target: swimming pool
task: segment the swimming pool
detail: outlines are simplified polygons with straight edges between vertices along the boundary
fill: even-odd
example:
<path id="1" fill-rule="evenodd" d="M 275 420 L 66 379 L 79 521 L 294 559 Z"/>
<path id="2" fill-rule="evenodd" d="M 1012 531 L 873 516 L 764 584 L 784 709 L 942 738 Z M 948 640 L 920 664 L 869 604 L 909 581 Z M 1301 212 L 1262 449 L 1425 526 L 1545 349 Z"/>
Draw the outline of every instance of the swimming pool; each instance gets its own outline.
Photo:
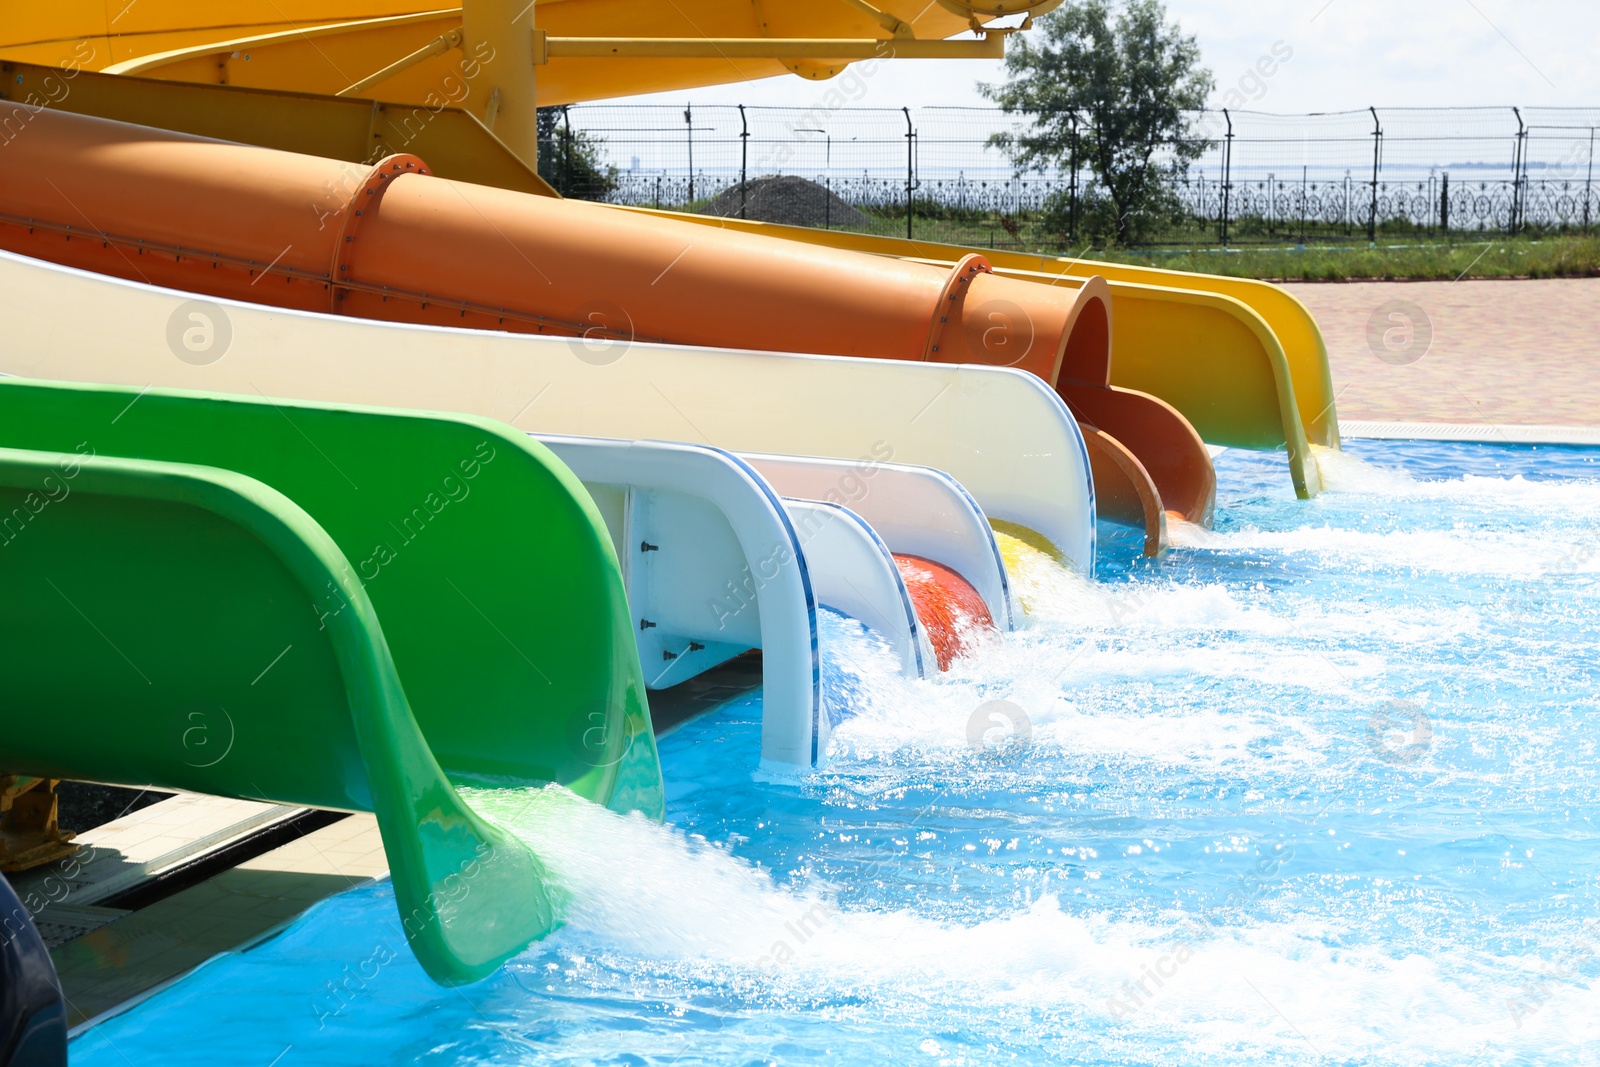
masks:
<path id="1" fill-rule="evenodd" d="M 669 825 L 654 827 L 548 791 L 490 809 L 534 838 L 569 895 L 568 926 L 484 982 L 452 991 L 431 984 L 407 951 L 387 885 L 356 889 L 316 907 L 279 937 L 224 958 L 74 1041 L 74 1064 L 688 1064 L 839 1063 L 1018 1064 L 1581 1063 L 1600 1057 L 1600 728 L 1594 660 L 1600 638 L 1600 451 L 1395 442 L 1355 442 L 1324 461 L 1328 493 L 1301 503 L 1282 488 L 1281 457 L 1230 451 L 1220 456 L 1216 531 L 1179 529 L 1166 559 L 1104 564 L 1098 587 L 1062 576 L 1035 576 L 1030 593 L 1042 618 L 964 661 L 936 682 L 904 682 L 860 640 L 842 654 L 861 707 L 837 729 L 828 770 L 796 781 L 758 775 L 759 698 L 736 701 L 662 739 Z M 552 808 L 578 827 L 547 834 Z"/>

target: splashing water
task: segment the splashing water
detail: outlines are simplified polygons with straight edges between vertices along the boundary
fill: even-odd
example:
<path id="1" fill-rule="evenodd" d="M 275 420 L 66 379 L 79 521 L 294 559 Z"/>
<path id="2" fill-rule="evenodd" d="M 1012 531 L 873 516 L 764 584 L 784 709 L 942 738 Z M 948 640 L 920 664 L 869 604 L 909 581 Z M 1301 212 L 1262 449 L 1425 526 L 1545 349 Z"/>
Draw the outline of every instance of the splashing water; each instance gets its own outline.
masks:
<path id="1" fill-rule="evenodd" d="M 433 987 L 407 953 L 387 884 L 325 901 L 274 941 L 217 962 L 74 1043 L 74 1064 L 262 1062 L 370 1062 L 477 1063 L 1576 1064 L 1600 1060 L 1600 727 L 1593 651 L 1600 642 L 1600 466 L 1583 450 L 1363 442 L 1323 460 L 1328 493 L 1300 503 L 1286 490 L 1281 458 L 1228 451 L 1219 458 L 1219 520 L 1214 532 L 1178 527 L 1165 560 L 1107 560 L 1093 585 L 1043 558 L 1012 569 L 1035 618 L 929 681 L 906 681 L 867 630 L 840 616 L 824 622 L 826 660 L 857 714 L 838 724 L 826 770 L 796 782 L 756 781 L 760 695 L 739 699 L 662 739 L 669 825 L 613 814 L 556 789 L 468 793 L 469 803 L 534 846 L 565 893 L 565 927 L 484 982 L 455 991 Z M 1001 698 L 1027 715 L 1006 760 L 973 739 L 975 711 Z"/>
<path id="2" fill-rule="evenodd" d="M 994 534 L 1005 567 L 1027 618 L 1036 621 L 1070 621 L 1084 600 L 1095 596 L 1093 583 L 1077 575 L 1031 539 L 1002 528 L 996 528 Z"/>
<path id="3" fill-rule="evenodd" d="M 821 686 L 824 705 L 833 726 L 867 708 L 891 702 L 898 689 L 899 663 L 893 650 L 878 632 L 852 617 L 825 607 L 818 609 L 818 642 L 821 655 Z"/>

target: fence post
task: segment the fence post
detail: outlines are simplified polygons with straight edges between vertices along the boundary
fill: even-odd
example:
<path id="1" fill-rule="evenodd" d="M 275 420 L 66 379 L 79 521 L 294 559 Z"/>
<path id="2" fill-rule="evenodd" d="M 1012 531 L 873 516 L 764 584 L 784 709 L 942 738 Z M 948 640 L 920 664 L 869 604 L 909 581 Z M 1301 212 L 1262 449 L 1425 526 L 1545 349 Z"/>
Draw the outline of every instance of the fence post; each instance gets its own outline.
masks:
<path id="1" fill-rule="evenodd" d="M 1592 194 L 1592 184 L 1594 157 L 1595 127 L 1591 126 L 1591 134 L 1588 165 L 1588 172 L 1586 180 L 1584 206 L 1584 225 L 1586 231 L 1590 225 L 1590 201 Z"/>
<path id="2" fill-rule="evenodd" d="M 1512 109 L 1518 123 L 1518 131 L 1515 138 L 1515 146 L 1513 162 L 1513 196 L 1509 226 L 1510 236 L 1516 236 L 1520 230 L 1521 215 L 1523 210 L 1522 194 L 1523 169 L 1525 161 L 1525 150 L 1526 128 L 1520 115 L 1520 108 L 1513 106 Z"/>
<path id="3" fill-rule="evenodd" d="M 1306 234 L 1308 199 L 1308 164 L 1303 163 L 1302 170 L 1302 180 L 1300 210 L 1300 244 L 1304 245 L 1306 241 Z"/>
<path id="4" fill-rule="evenodd" d="M 1442 179 L 1440 201 L 1440 228 L 1442 234 L 1447 234 L 1449 230 L 1449 177 L 1448 172 L 1443 172 Z"/>
<path id="5" fill-rule="evenodd" d="M 738 107 L 741 119 L 741 167 L 740 176 L 741 204 L 740 215 L 741 219 L 746 218 L 747 196 L 747 153 L 749 132 L 746 118 L 745 105 L 741 104 Z"/>
<path id="6" fill-rule="evenodd" d="M 906 190 L 906 235 L 908 240 L 913 238 L 913 201 L 914 179 L 914 146 L 915 132 L 908 107 L 903 107 L 907 128 L 907 167 Z"/>
<path id="7" fill-rule="evenodd" d="M 559 190 L 563 196 L 570 196 L 572 192 L 571 177 L 572 137 L 570 127 L 570 115 L 568 106 L 562 105 L 563 128 L 562 175 L 562 188 Z"/>
<path id="8" fill-rule="evenodd" d="M 1071 111 L 1069 115 L 1070 143 L 1069 162 L 1070 169 L 1069 178 L 1069 245 L 1076 245 L 1076 227 L 1078 208 L 1078 189 L 1077 185 L 1078 165 L 1078 132 L 1076 111 Z"/>
<path id="9" fill-rule="evenodd" d="M 688 192 L 686 210 L 692 210 L 694 195 L 693 139 L 692 106 L 687 104 L 683 115 L 686 123 L 686 129 L 688 160 Z"/>
<path id="10" fill-rule="evenodd" d="M 1227 126 L 1223 163 L 1222 193 L 1221 244 L 1225 249 L 1228 245 L 1228 240 L 1231 188 L 1231 153 L 1234 137 L 1230 112 L 1225 108 L 1222 110 Z"/>
<path id="11" fill-rule="evenodd" d="M 1374 147 L 1368 229 L 1369 244 L 1375 243 L 1376 225 L 1376 215 L 1378 200 L 1378 185 L 1381 150 L 1382 129 L 1375 107 L 1368 107 L 1374 119 Z"/>

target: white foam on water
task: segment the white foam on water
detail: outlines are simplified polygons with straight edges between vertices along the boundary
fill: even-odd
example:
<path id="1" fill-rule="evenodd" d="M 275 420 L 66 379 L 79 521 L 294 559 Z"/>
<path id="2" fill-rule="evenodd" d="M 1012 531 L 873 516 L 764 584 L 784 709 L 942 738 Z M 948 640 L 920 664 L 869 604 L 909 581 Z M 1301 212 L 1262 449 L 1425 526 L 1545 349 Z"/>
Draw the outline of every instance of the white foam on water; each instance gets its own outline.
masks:
<path id="1" fill-rule="evenodd" d="M 1176 548 L 1223 553 L 1240 552 L 1289 555 L 1310 554 L 1345 565 L 1356 564 L 1370 571 L 1406 570 L 1461 574 L 1537 577 L 1555 573 L 1600 573 L 1600 552 L 1581 542 L 1553 539 L 1548 532 L 1488 531 L 1463 524 L 1449 530 L 1399 530 L 1383 532 L 1350 529 L 1327 525 L 1277 531 L 1249 527 L 1227 532 L 1184 533 L 1172 539 Z"/>
<path id="2" fill-rule="evenodd" d="M 1297 638 L 1325 645 L 1334 640 L 1348 643 L 1363 640 L 1375 646 L 1396 649 L 1402 646 L 1427 646 L 1481 629 L 1483 622 L 1482 611 L 1472 606 L 1440 607 L 1432 604 L 1376 603 L 1363 600 L 1323 601 L 1298 596 L 1277 598 L 1274 617 L 1283 620 Z"/>
<path id="3" fill-rule="evenodd" d="M 965 670 L 977 681 L 1002 682 L 1018 687 L 1041 682 L 1048 688 L 1070 689 L 1121 681 L 1162 680 L 1176 676 L 1241 679 L 1322 690 L 1339 690 L 1384 668 L 1382 656 L 1353 649 L 1325 650 L 1319 635 L 1332 630 L 1374 635 L 1380 645 L 1430 641 L 1437 637 L 1438 616 L 1425 612 L 1392 618 L 1357 603 L 1349 610 L 1261 590 L 1256 605 L 1220 586 L 1145 580 L 1101 587 L 1095 611 L 1076 625 L 1053 623 L 1011 635 L 1006 642 L 958 664 L 954 676 Z"/>
<path id="4" fill-rule="evenodd" d="M 1510 514 L 1529 514 L 1600 519 L 1600 481 L 1588 479 L 1530 480 L 1518 475 L 1506 478 L 1470 474 L 1452 479 L 1418 479 L 1403 471 L 1385 467 L 1347 452 L 1319 449 L 1316 454 L 1325 492 L 1396 499 L 1453 502 L 1489 507 Z"/>
<path id="5" fill-rule="evenodd" d="M 1182 522 L 1169 523 L 1169 539 L 1176 550 L 1316 557 L 1373 571 L 1400 570 L 1528 578 L 1567 573 L 1600 573 L 1600 481 L 1569 479 L 1549 481 L 1469 475 L 1454 479 L 1422 480 L 1346 453 L 1318 451 L 1325 492 L 1307 506 L 1317 511 L 1350 510 L 1355 501 L 1371 500 L 1359 510 L 1369 520 L 1361 530 L 1328 522 L 1283 530 L 1245 528 L 1216 532 Z M 1430 505 L 1422 522 L 1416 514 L 1418 502 Z M 1403 522 L 1403 528 L 1381 529 L 1391 522 Z"/>
<path id="6" fill-rule="evenodd" d="M 1026 715 L 1026 743 L 1031 751 L 1057 759 L 1245 772 L 1257 766 L 1280 774 L 1286 767 L 1320 764 L 1327 739 L 1309 724 L 1289 720 L 1270 709 L 1228 710 L 1183 707 L 1146 710 L 1087 708 L 1062 697 L 1044 701 L 1006 697 Z M 861 765 L 950 764 L 953 773 L 989 771 L 981 739 L 992 723 L 986 715 L 975 729 L 972 722 L 986 700 L 970 697 L 877 716 L 859 716 L 838 728 L 830 754 L 837 770 Z"/>
<path id="7" fill-rule="evenodd" d="M 1067 756 L 1145 767 L 1180 767 L 1199 772 L 1245 772 L 1270 760 L 1272 773 L 1282 774 L 1288 768 L 1322 764 L 1328 738 L 1304 721 L 1293 721 L 1268 709 L 1228 710 L 1205 708 L 1164 709 L 1142 713 L 1102 710 L 1086 711 L 1064 700 L 1034 729 L 1035 744 Z"/>
<path id="8" fill-rule="evenodd" d="M 979 742 L 988 721 L 973 722 L 988 701 L 1009 700 L 1026 718 L 1027 744 L 1042 751 L 1075 759 L 1148 761 L 1164 765 L 1190 763 L 1242 771 L 1270 760 L 1272 768 L 1320 762 L 1328 739 L 1312 727 L 1297 702 L 1271 698 L 1220 705 L 1183 697 L 1188 688 L 1218 680 L 1243 681 L 1279 692 L 1285 687 L 1355 698 L 1359 686 L 1385 673 L 1383 656 L 1348 651 L 1325 652 L 1250 635 L 1243 641 L 1216 645 L 1183 630 L 1184 643 L 1174 644 L 1166 630 L 1151 629 L 1079 633 L 1044 628 L 1008 635 L 955 662 L 950 671 L 928 680 L 909 680 L 884 667 L 863 689 L 873 695 L 833 731 L 829 757 L 852 764 L 945 764 L 970 762 L 987 753 Z M 1176 682 L 1178 690 L 1163 690 L 1162 681 Z"/>
<path id="9" fill-rule="evenodd" d="M 1015 582 L 1032 608 L 1023 622 L 1022 632 L 1048 631 L 1127 637 L 1145 635 L 1232 637 L 1246 633 L 1289 640 L 1332 635 L 1365 635 L 1390 644 L 1422 644 L 1438 640 L 1439 634 L 1475 628 L 1479 615 L 1468 608 L 1442 612 L 1433 608 L 1410 610 L 1404 605 L 1377 605 L 1358 600 L 1340 603 L 1290 597 L 1259 584 L 1248 591 L 1213 583 L 1177 582 L 1156 578 L 1138 578 L 1120 582 L 1090 582 L 1041 553 L 1028 551 L 1010 568 L 1021 576 Z M 1170 525 L 1175 546 L 1200 550 L 1244 550 L 1272 539 L 1294 542 L 1297 549 L 1313 551 L 1317 538 L 1295 540 L 1293 534 L 1221 534 L 1174 519 Z M 1345 552 L 1344 531 L 1331 531 L 1323 539 L 1332 552 Z M 1574 553 L 1558 546 L 1550 552 L 1557 566 L 1570 566 Z M 1522 573 L 1546 574 L 1531 565 Z"/>
<path id="10" fill-rule="evenodd" d="M 1158 630 L 1166 632 L 1193 630 L 1245 632 L 1278 635 L 1292 633 L 1292 625 L 1260 606 L 1249 603 L 1221 585 L 1207 584 L 1181 584 L 1147 581 L 1103 586 L 1106 595 L 1117 607 L 1112 619 L 1116 625 L 1136 630 Z"/>
<path id="11" fill-rule="evenodd" d="M 1187 647 L 1144 647 L 1095 650 L 1079 658 L 1069 682 L 1075 689 L 1135 680 L 1156 683 L 1174 679 L 1239 679 L 1264 685 L 1297 687 L 1320 692 L 1343 691 L 1360 679 L 1378 676 L 1383 672 L 1384 660 L 1377 656 L 1345 650 L 1329 652 L 1270 644 L 1252 644 L 1234 649 L 1200 644 Z"/>
<path id="12" fill-rule="evenodd" d="M 1110 584 L 1079 583 L 1071 572 L 1042 556 L 1033 562 L 1058 571 L 1077 608 L 1072 620 L 1042 621 L 984 644 L 943 673 L 923 681 L 904 679 L 890 656 L 864 655 L 849 641 L 825 641 L 822 651 L 829 672 L 847 674 L 860 696 L 849 719 L 835 728 L 829 753 L 836 765 L 871 774 L 870 767 L 946 766 L 956 773 L 987 753 L 979 742 L 990 721 L 973 722 L 988 700 L 1010 700 L 1026 715 L 1027 744 L 1043 754 L 1079 761 L 1202 767 L 1241 773 L 1281 773 L 1284 768 L 1323 766 L 1331 739 L 1316 727 L 1303 699 L 1283 697 L 1285 689 L 1367 705 L 1390 667 L 1390 656 L 1441 640 L 1441 624 L 1459 628 L 1476 624 L 1472 611 L 1446 619 L 1421 608 L 1411 614 L 1357 602 L 1346 608 L 1320 604 L 1310 597 L 1151 577 Z M 1272 695 L 1220 704 L 1186 694 L 1220 681 Z M 1327 647 L 1330 634 L 1362 637 L 1366 648 Z"/>
<path id="13" fill-rule="evenodd" d="M 1072 1027 L 1115 1048 L 1119 1039 L 1178 1040 L 1195 1052 L 1235 1056 L 1243 1049 L 1290 1056 L 1371 1057 L 1385 1063 L 1420 1062 L 1469 1047 L 1497 1062 L 1578 1054 L 1600 1040 L 1600 993 L 1576 976 L 1553 985 L 1537 1005 L 1521 993 L 1537 960 L 1491 957 L 1463 945 L 1437 944 L 1427 956 L 1399 947 L 1352 942 L 1349 932 L 1312 924 L 1264 922 L 1231 913 L 1196 925 L 1177 916 L 1143 923 L 1100 912 L 1081 913 L 1050 891 L 990 919 L 963 924 L 933 921 L 906 910 L 872 911 L 840 906 L 834 888 L 814 882 L 785 887 L 732 853 L 635 816 L 619 816 L 555 787 L 511 793 L 473 790 L 463 794 L 484 816 L 524 840 L 540 855 L 565 897 L 565 927 L 550 947 L 586 954 L 604 953 L 618 969 L 735 986 L 748 1000 L 809 1005 L 831 997 L 864 999 L 875 1017 L 926 1007 L 953 1028 Z M 884 872 L 897 870 L 904 857 L 886 852 Z"/>
<path id="14" fill-rule="evenodd" d="M 1569 983 L 1537 1009 L 1520 1001 L 1530 960 L 1491 957 L 1462 944 L 1432 944 L 1426 953 L 1380 944 L 1349 943 L 1348 932 L 1311 923 L 1269 923 L 1236 920 L 1191 941 L 1193 955 L 1179 962 L 1186 934 L 1181 926 L 1164 940 L 1121 957 L 1122 944 L 1142 941 L 1153 931 L 1135 926 L 1107 949 L 1129 964 L 1106 1009 L 1133 1030 L 1174 1031 L 1187 1043 L 1218 1057 L 1242 1047 L 1289 1052 L 1301 1063 L 1361 1058 L 1382 1063 L 1435 1062 L 1470 1049 L 1485 1062 L 1563 1062 L 1600 1039 L 1600 992 L 1580 982 Z"/>

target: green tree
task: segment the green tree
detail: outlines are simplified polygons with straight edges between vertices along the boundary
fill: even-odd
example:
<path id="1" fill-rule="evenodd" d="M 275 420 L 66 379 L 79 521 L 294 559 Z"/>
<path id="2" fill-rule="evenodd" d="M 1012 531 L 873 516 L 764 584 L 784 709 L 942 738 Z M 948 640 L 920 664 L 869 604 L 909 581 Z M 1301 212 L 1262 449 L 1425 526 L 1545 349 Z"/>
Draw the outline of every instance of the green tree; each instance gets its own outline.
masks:
<path id="1" fill-rule="evenodd" d="M 1191 130 L 1190 113 L 1203 107 L 1215 83 L 1209 70 L 1201 66 L 1198 42 L 1169 20 L 1161 0 L 1075 0 L 1038 20 L 1035 33 L 1014 37 L 1005 60 L 1008 81 L 979 88 L 1006 111 L 1031 117 L 1033 129 L 1020 135 L 1000 134 L 992 140 L 1008 151 L 1017 167 L 1039 171 L 1076 164 L 1090 168 L 1096 186 L 1080 199 L 1088 231 L 1124 244 L 1177 209 L 1173 183 L 1205 149 L 1208 142 Z M 1046 214 L 1059 221 L 1066 213 L 1054 203 Z"/>
<path id="2" fill-rule="evenodd" d="M 617 168 L 601 163 L 600 149 L 603 142 L 582 131 L 571 131 L 562 107 L 544 107 L 537 110 L 538 168 L 540 176 L 565 197 L 592 200 L 602 200 L 617 187 Z"/>

